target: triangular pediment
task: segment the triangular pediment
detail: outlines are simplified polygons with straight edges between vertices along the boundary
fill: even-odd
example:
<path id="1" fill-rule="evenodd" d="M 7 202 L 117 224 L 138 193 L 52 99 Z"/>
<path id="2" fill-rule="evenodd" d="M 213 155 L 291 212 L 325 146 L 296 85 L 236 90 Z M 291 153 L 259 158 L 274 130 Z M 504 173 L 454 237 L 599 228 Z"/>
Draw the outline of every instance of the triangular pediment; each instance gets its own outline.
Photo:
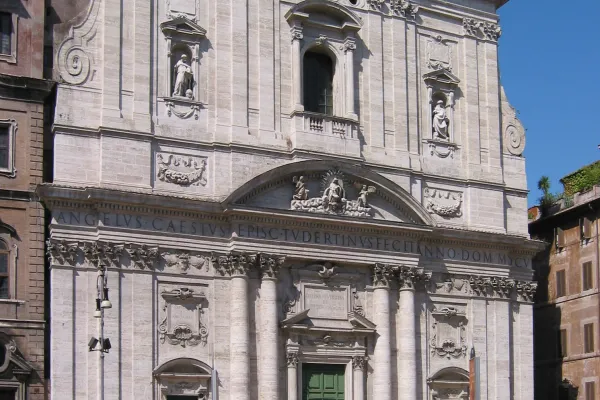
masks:
<path id="1" fill-rule="evenodd" d="M 177 34 L 189 36 L 193 36 L 199 38 L 203 38 L 206 34 L 206 30 L 196 23 L 183 16 L 178 17 L 161 23 L 160 27 L 163 32 L 166 36 L 173 36 Z"/>
<path id="2" fill-rule="evenodd" d="M 349 166 L 342 163 L 331 164 L 325 161 L 303 161 L 282 166 L 255 177 L 234 192 L 226 201 L 228 208 L 247 208 L 269 212 L 276 210 L 282 213 L 304 216 L 361 220 L 378 220 L 423 225 L 434 225 L 430 215 L 414 197 L 393 182 L 365 167 Z"/>
<path id="3" fill-rule="evenodd" d="M 427 81 L 433 81 L 444 84 L 449 85 L 457 85 L 460 83 L 460 79 L 453 74 L 453 73 L 446 69 L 442 68 L 428 73 L 424 75 L 424 79 L 427 83 Z"/>

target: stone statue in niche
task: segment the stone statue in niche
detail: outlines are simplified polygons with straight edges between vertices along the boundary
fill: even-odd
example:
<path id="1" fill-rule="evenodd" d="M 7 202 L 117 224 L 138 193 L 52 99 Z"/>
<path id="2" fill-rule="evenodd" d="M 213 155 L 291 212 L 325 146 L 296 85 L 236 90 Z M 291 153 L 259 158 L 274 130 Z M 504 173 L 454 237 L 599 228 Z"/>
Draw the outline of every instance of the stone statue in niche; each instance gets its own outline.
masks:
<path id="1" fill-rule="evenodd" d="M 296 175 L 293 179 L 293 181 L 296 185 L 295 190 L 293 197 L 294 200 L 307 200 L 309 191 L 306 187 L 306 183 L 305 178 L 304 176 L 296 177 Z"/>
<path id="2" fill-rule="evenodd" d="M 433 138 L 448 141 L 450 140 L 449 133 L 449 125 L 450 121 L 446 113 L 446 108 L 443 100 L 438 100 L 435 107 L 432 112 L 433 118 L 432 127 L 433 125 Z"/>
<path id="3" fill-rule="evenodd" d="M 188 62 L 188 56 L 185 54 L 183 54 L 178 62 L 175 64 L 174 68 L 175 78 L 176 76 L 173 92 L 173 96 L 186 97 L 193 100 L 193 93 L 192 89 L 193 85 L 193 73 L 191 67 Z"/>
<path id="4" fill-rule="evenodd" d="M 326 208 L 333 212 L 336 212 L 342 209 L 342 205 L 347 201 L 345 197 L 345 191 L 339 183 L 339 178 L 334 178 L 331 182 L 329 186 L 325 191 L 323 195 L 323 201 Z"/>

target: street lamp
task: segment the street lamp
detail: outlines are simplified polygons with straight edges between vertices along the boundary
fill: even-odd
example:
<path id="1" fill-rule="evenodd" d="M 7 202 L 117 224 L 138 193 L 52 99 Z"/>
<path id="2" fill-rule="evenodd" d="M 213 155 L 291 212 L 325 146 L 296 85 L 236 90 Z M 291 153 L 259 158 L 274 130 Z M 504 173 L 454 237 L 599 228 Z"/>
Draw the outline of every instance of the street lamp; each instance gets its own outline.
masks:
<path id="1" fill-rule="evenodd" d="M 104 310 L 112 308 L 112 304 L 109 299 L 108 293 L 106 267 L 100 260 L 98 263 L 97 288 L 97 295 L 95 301 L 95 310 L 93 314 L 93 317 L 98 319 L 98 338 L 94 337 L 91 338 L 88 344 L 89 351 L 98 351 L 99 355 L 99 375 L 98 390 L 99 400 L 104 400 L 104 354 L 109 352 L 112 346 L 109 339 L 104 337 Z"/>

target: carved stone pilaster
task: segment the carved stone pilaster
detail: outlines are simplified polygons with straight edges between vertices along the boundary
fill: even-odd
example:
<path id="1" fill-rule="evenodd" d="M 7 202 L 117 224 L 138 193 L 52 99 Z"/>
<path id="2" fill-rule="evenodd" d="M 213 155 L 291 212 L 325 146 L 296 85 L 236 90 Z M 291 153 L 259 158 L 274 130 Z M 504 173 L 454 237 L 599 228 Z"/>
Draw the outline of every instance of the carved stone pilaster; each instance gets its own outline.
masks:
<path id="1" fill-rule="evenodd" d="M 517 298 L 522 301 L 531 302 L 534 300 L 538 285 L 537 282 L 523 281 L 516 281 L 516 288 Z"/>
<path id="2" fill-rule="evenodd" d="M 251 269 L 258 266 L 256 265 L 260 257 L 256 254 L 230 254 L 226 255 L 213 255 L 212 258 L 214 268 L 223 276 L 227 275 L 234 276 L 247 276 Z"/>
<path id="3" fill-rule="evenodd" d="M 159 252 L 157 247 L 150 248 L 145 245 L 139 246 L 127 245 L 125 249 L 130 256 L 133 266 L 142 269 L 153 269 L 155 264 L 159 259 Z"/>
<path id="4" fill-rule="evenodd" d="M 362 356 L 354 356 L 352 359 L 353 370 L 364 370 L 366 363 L 366 357 Z"/>
<path id="5" fill-rule="evenodd" d="M 68 243 L 64 240 L 61 241 L 50 239 L 47 242 L 47 254 L 49 257 L 51 263 L 56 263 L 74 265 L 77 257 L 77 249 L 78 247 L 77 243 Z"/>
<path id="6" fill-rule="evenodd" d="M 288 352 L 286 356 L 286 360 L 287 362 L 288 368 L 297 368 L 299 362 L 298 353 L 294 352 Z"/>
<path id="7" fill-rule="evenodd" d="M 415 286 L 419 282 L 424 281 L 428 281 L 431 277 L 431 273 L 425 273 L 422 268 L 403 266 L 399 266 L 396 270 L 397 277 L 400 290 L 414 290 Z"/>
<path id="8" fill-rule="evenodd" d="M 390 265 L 377 263 L 373 268 L 373 286 L 378 287 L 389 287 L 389 284 L 393 276 L 393 267 Z"/>
<path id="9" fill-rule="evenodd" d="M 272 279 L 276 280 L 283 265 L 285 261 L 285 257 L 281 256 L 277 256 L 262 254 L 260 254 L 259 262 L 259 266 L 261 274 L 262 279 Z"/>

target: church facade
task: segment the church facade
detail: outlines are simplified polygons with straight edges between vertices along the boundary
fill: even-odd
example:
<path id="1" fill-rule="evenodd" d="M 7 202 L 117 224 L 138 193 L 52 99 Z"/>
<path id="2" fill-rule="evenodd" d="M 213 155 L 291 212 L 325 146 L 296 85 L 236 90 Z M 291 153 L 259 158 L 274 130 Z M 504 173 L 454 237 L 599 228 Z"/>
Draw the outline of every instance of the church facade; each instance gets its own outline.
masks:
<path id="1" fill-rule="evenodd" d="M 397 400 L 467 399 L 474 386 L 481 400 L 533 399 L 532 257 L 541 247 L 528 238 L 523 128 L 507 100 L 499 80 L 497 42 L 501 32 L 496 11 L 506 0 L 338 0 L 159 0 L 89 0 L 78 17 L 56 29 L 55 72 L 59 81 L 54 126 L 54 182 L 40 186 L 39 193 L 52 215 L 48 245 L 50 260 L 50 361 L 52 396 L 59 399 L 252 400 L 310 399 Z M 472 351 L 479 360 L 476 386 L 469 385 L 469 361 Z"/>

